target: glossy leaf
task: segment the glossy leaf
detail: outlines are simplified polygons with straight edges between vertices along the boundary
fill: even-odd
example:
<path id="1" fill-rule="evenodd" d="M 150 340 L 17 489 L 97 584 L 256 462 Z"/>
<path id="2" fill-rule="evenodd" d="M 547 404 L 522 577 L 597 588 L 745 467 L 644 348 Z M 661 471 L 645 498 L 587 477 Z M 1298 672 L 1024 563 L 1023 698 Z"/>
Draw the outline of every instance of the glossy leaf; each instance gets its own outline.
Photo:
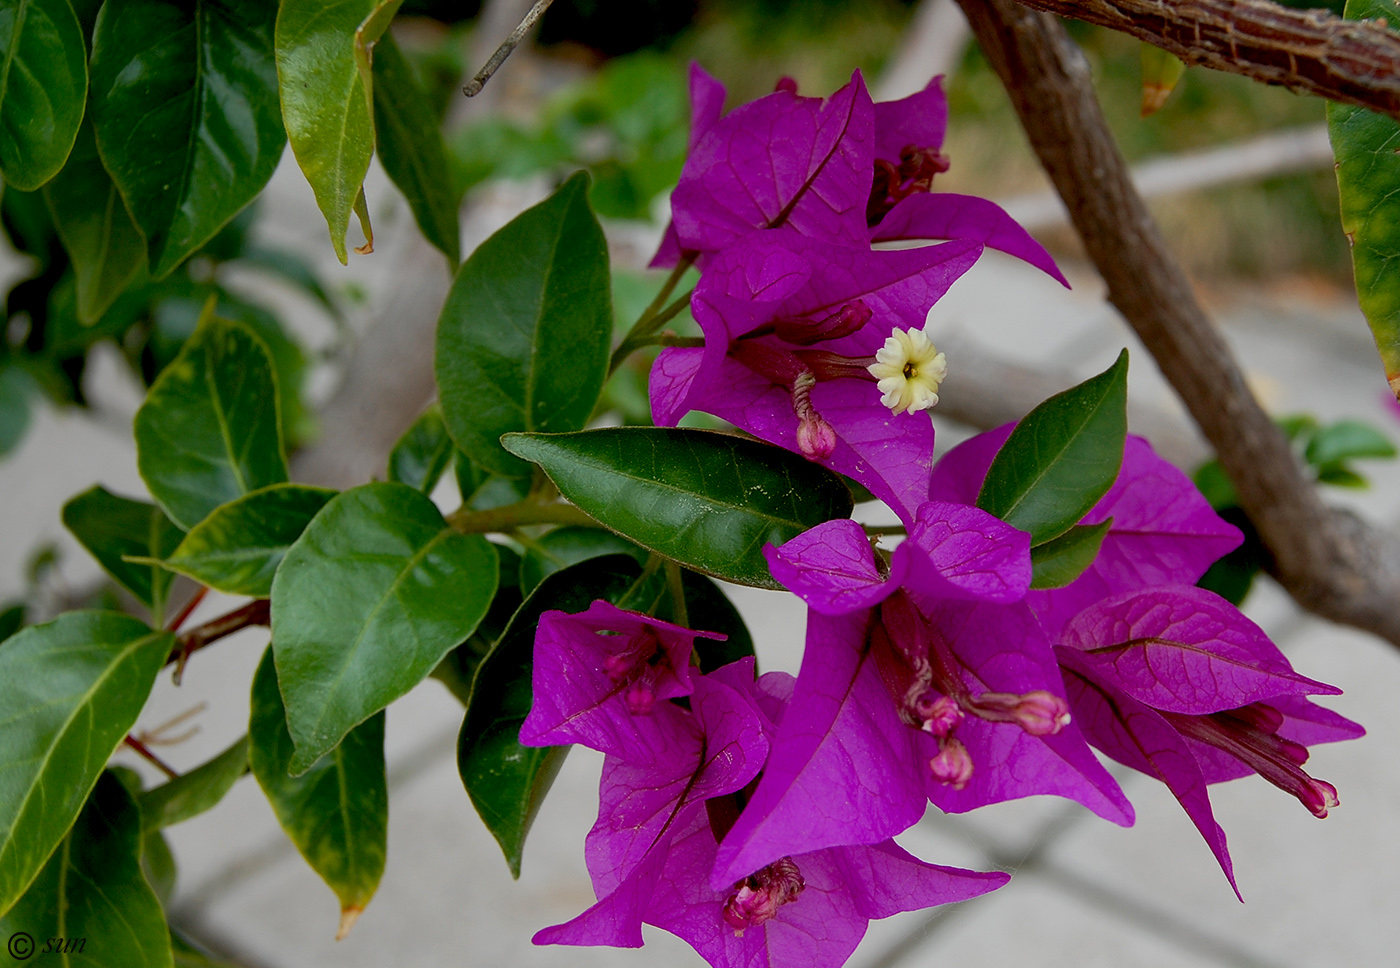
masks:
<path id="1" fill-rule="evenodd" d="M 185 535 L 156 505 L 115 495 L 96 485 L 71 499 L 64 507 L 62 514 L 63 523 L 112 577 L 152 610 L 157 617 L 162 612 L 173 575 L 148 560 L 162 558 L 176 547 Z M 126 557 L 144 558 L 145 562 L 127 562 Z"/>
<path id="2" fill-rule="evenodd" d="M 39 188 L 63 167 L 83 119 L 88 80 L 86 46 L 81 26 L 69 0 L 0 0 L 0 172 L 6 184 L 27 192 Z"/>
<path id="3" fill-rule="evenodd" d="M 564 496 L 604 525 L 640 545 L 701 572 L 741 584 L 777 588 L 761 551 L 765 544 L 779 545 L 825 520 L 848 516 L 852 508 L 851 496 L 837 475 L 786 450 L 729 434 L 674 428 L 611 428 L 571 434 L 508 436 L 503 443 L 516 455 L 540 464 Z"/>
<path id="4" fill-rule="evenodd" d="M 446 255 L 454 269 L 460 261 L 459 192 L 455 190 L 436 113 L 408 63 L 390 35 L 384 35 L 373 47 L 373 95 L 376 150 L 387 174 L 404 195 L 425 238 Z"/>
<path id="5" fill-rule="evenodd" d="M 245 326 L 210 317 L 207 313 L 174 361 L 160 373 L 135 419 L 138 468 L 152 495 L 177 524 L 190 529 L 220 505 L 258 489 L 287 481 L 287 467 L 280 436 L 276 381 L 271 360 L 264 343 Z"/>
<path id="6" fill-rule="evenodd" d="M 108 759 L 134 723 L 174 643 L 174 638 L 129 617 L 110 612 L 68 612 L 51 622 L 19 631 L 0 650 L 0 760 L 4 794 L 0 799 L 0 912 L 6 911 L 28 886 L 75 819 Z"/>
<path id="7" fill-rule="evenodd" d="M 390 453 L 388 465 L 388 478 L 431 494 L 443 474 L 453 462 L 457 448 L 448 433 L 440 411 L 436 405 L 426 410 L 403 435 Z"/>
<path id="8" fill-rule="evenodd" d="M 146 824 L 149 829 L 159 829 L 188 820 L 214 807 L 248 769 L 248 737 L 244 736 L 215 758 L 161 785 L 141 793 L 138 798 Z"/>
<path id="9" fill-rule="evenodd" d="M 1113 522 L 1113 517 L 1095 525 L 1073 526 L 1062 535 L 1031 549 L 1032 574 L 1031 589 L 1061 588 L 1071 583 L 1092 565 Z"/>
<path id="10" fill-rule="evenodd" d="M 126 208 L 117 187 L 99 158 L 90 123 L 84 122 L 65 167 L 42 190 L 57 231 L 73 265 L 76 279 L 76 310 L 79 320 L 88 325 L 98 320 L 137 273 L 145 261 L 144 238 Z"/>
<path id="11" fill-rule="evenodd" d="M 127 0 L 102 6 L 93 37 L 91 114 L 102 159 L 146 238 L 151 274 L 159 279 L 212 238 L 263 189 L 281 157 L 286 138 L 280 118 L 272 32 L 278 5 L 272 0 L 197 0 L 176 4 L 160 0 Z"/>
<path id="12" fill-rule="evenodd" d="M 280 825 L 308 863 L 336 894 L 342 907 L 341 937 L 375 893 L 385 865 L 388 800 L 383 748 L 385 716 L 381 711 L 358 726 L 330 753 L 298 777 L 288 775 L 295 750 L 288 730 L 271 648 L 264 655 L 253 680 L 249 740 L 249 760 L 253 774 L 269 800 Z"/>
<path id="13" fill-rule="evenodd" d="M 1070 389 L 1050 397 L 1020 421 L 991 464 L 977 498 L 977 506 L 1032 536 L 1033 547 L 1064 534 L 1097 503 L 1113 484 L 1121 466 L 1126 437 L 1126 381 L 1128 362 L 1126 349 L 1108 370 Z"/>
<path id="14" fill-rule="evenodd" d="M 431 674 L 441 682 L 466 706 L 470 698 L 471 684 L 480 661 L 492 648 L 523 601 L 519 586 L 521 558 L 510 546 L 494 544 L 499 562 L 497 592 L 487 613 L 467 640 L 447 654 Z"/>
<path id="15" fill-rule="evenodd" d="M 567 752 L 567 747 L 523 747 L 517 739 L 532 702 L 531 680 L 535 630 L 542 613 L 555 608 L 569 613 L 584 611 L 595 599 L 603 599 L 627 608 L 627 594 L 636 587 L 642 568 L 628 556 L 612 555 L 577 564 L 547 577 L 519 608 L 497 644 L 476 670 L 471 699 L 459 738 L 458 767 L 464 785 L 484 823 L 501 846 L 514 877 L 519 876 L 525 838 Z"/>
<path id="16" fill-rule="evenodd" d="M 277 15 L 275 41 L 277 74 L 280 84 L 282 115 L 295 157 L 312 188 L 319 207 L 326 218 L 333 247 L 342 265 L 347 262 L 345 239 L 352 210 L 360 196 L 375 144 L 369 74 L 362 71 L 356 56 L 357 35 L 362 49 L 376 41 L 402 0 L 354 0 L 328 5 L 321 0 L 282 0 Z M 360 28 L 374 18 L 368 34 Z"/>
<path id="17" fill-rule="evenodd" d="M 491 545 L 479 535 L 462 535 L 450 529 L 431 500 L 420 492 L 398 483 L 371 483 L 332 498 L 287 553 L 272 584 L 271 608 L 277 669 L 296 751 L 290 769 L 299 775 L 338 744 L 348 732 L 426 678 L 450 650 L 469 637 L 487 611 L 497 586 L 497 557 Z"/>
<path id="18" fill-rule="evenodd" d="M 547 576 L 577 562 L 612 554 L 629 554 L 643 564 L 649 553 L 606 529 L 570 526 L 553 529 L 527 547 L 521 561 L 519 582 L 522 594 L 527 595 Z"/>
<path id="19" fill-rule="evenodd" d="M 435 367 L 443 413 L 452 436 L 475 463 L 494 473 L 521 477 L 529 468 L 500 448 L 499 437 L 509 432 L 552 432 L 580 430 L 585 424 L 602 389 L 607 367 L 611 329 L 610 291 L 606 242 L 587 201 L 588 176 L 579 172 L 545 201 L 526 211 L 484 242 L 459 269 L 438 323 Z"/>
<path id="20" fill-rule="evenodd" d="M 464 506 L 471 510 L 485 510 L 518 502 L 528 495 L 532 481 L 531 475 L 517 476 L 496 475 L 478 466 L 465 454 L 459 450 L 456 455 L 455 466 L 455 475 Z"/>
<path id="21" fill-rule="evenodd" d="M 297 484 L 275 484 L 252 492 L 215 509 L 189 532 L 164 562 L 166 567 L 225 593 L 265 598 L 270 596 L 274 574 L 289 547 L 297 540 L 313 518 L 337 493 L 333 490 Z"/>
<path id="22" fill-rule="evenodd" d="M 1358 299 L 1372 331 L 1391 390 L 1400 400 L 1400 263 L 1393 257 L 1400 248 L 1400 155 L 1395 154 L 1400 142 L 1400 121 L 1353 105 L 1328 102 L 1326 107 L 1339 191 L 1342 227 L 1350 242 Z M 1348 19 L 1384 18 L 1391 24 L 1400 23 L 1400 4 L 1393 0 L 1347 0 L 1344 13 Z"/>
<path id="23" fill-rule="evenodd" d="M 142 815 L 131 793 L 116 776 L 108 772 L 99 778 L 79 816 L 28 891 L 0 921 L 0 930 L 9 944 L 3 964 L 21 965 L 31 958 L 15 948 L 13 939 L 21 932 L 34 939 L 35 963 L 77 968 L 172 968 L 171 943 L 162 905 L 142 870 Z M 45 950 L 51 939 L 78 942 L 75 950 L 65 944 L 65 955 Z"/>

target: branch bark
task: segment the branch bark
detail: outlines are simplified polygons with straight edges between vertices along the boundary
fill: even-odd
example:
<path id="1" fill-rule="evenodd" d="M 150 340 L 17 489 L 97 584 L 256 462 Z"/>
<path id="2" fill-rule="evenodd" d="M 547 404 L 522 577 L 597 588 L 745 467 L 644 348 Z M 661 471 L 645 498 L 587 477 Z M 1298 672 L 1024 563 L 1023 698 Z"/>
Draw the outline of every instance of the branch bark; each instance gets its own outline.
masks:
<path id="1" fill-rule="evenodd" d="M 1325 618 L 1370 631 L 1400 646 L 1400 538 L 1324 506 L 1283 435 L 1251 395 L 1229 348 L 1206 315 L 1133 184 L 1094 95 L 1087 62 L 1056 19 L 1009 0 L 958 0 L 987 56 L 1005 84 L 1035 152 L 1064 200 L 1088 253 L 1107 284 L 1109 299 L 1132 325 L 1216 451 L 1246 511 L 1272 555 L 1271 572 L 1302 606 Z"/>
<path id="2" fill-rule="evenodd" d="M 1021 0 L 1026 6 L 1118 30 L 1168 51 L 1187 63 L 1246 76 L 1259 81 L 1371 109 L 1400 119 L 1400 35 L 1380 21 L 1349 21 L 1324 11 L 1286 8 L 1268 0 Z"/>

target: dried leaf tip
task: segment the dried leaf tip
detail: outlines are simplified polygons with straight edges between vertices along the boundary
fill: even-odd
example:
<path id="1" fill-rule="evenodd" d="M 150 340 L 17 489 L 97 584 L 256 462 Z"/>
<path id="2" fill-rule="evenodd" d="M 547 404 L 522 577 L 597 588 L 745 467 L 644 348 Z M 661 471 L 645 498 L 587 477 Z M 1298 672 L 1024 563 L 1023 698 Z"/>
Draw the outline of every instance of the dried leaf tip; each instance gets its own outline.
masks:
<path id="1" fill-rule="evenodd" d="M 356 904 L 342 909 L 340 921 L 335 940 L 340 942 L 347 936 L 363 912 L 364 908 Z"/>

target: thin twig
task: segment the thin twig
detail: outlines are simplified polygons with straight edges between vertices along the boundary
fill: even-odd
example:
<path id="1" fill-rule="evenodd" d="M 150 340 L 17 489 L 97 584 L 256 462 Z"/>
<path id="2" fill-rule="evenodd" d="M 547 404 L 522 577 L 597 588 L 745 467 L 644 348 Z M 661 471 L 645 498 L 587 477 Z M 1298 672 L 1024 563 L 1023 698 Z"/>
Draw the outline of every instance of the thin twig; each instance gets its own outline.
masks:
<path id="1" fill-rule="evenodd" d="M 178 637 L 177 644 L 167 659 L 167 665 L 177 661 L 182 669 L 189 655 L 220 639 L 248 627 L 270 625 L 270 599 L 256 599 L 232 611 L 194 628 Z"/>
<path id="2" fill-rule="evenodd" d="M 1138 334 L 1214 449 L 1271 556 L 1270 570 L 1300 605 L 1326 618 L 1370 631 L 1400 646 L 1400 538 L 1325 506 L 1287 440 L 1251 394 L 1231 350 L 1207 316 L 1133 183 L 1096 99 L 1087 62 L 1056 19 L 1009 0 L 959 0 L 986 55 L 1002 79 L 1034 149 L 1066 205 L 1086 249 L 1107 284 L 1109 298 Z"/>
<path id="3" fill-rule="evenodd" d="M 473 97 L 481 92 L 487 82 L 522 41 L 528 32 L 546 12 L 554 0 L 537 0 L 521 22 L 495 51 L 485 64 L 463 88 L 463 93 L 468 97 Z"/>
<path id="4" fill-rule="evenodd" d="M 180 774 L 162 760 L 155 754 L 139 739 L 129 733 L 122 742 L 143 758 L 155 766 L 171 780 L 178 779 Z"/>
<path id="5" fill-rule="evenodd" d="M 201 585 L 181 610 L 167 626 L 167 631 L 178 632 L 180 628 L 202 601 L 209 591 L 208 587 Z"/>
<path id="6" fill-rule="evenodd" d="M 1371 109 L 1400 119 L 1400 36 L 1381 20 L 1345 20 L 1326 11 L 1291 9 L 1266 0 L 1020 0 L 1027 6 L 1122 31 L 1168 51 L 1187 63 L 1246 76 L 1256 80 Z"/>

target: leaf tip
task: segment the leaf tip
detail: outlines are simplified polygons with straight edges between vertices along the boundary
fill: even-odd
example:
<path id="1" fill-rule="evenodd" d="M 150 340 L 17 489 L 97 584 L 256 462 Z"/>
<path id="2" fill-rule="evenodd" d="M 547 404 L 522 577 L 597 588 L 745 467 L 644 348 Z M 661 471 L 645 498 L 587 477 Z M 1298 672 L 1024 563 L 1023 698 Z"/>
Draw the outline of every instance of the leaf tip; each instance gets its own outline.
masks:
<path id="1" fill-rule="evenodd" d="M 340 942 L 347 936 L 363 912 L 363 906 L 357 905 L 350 905 L 342 909 L 341 916 L 335 940 Z"/>

